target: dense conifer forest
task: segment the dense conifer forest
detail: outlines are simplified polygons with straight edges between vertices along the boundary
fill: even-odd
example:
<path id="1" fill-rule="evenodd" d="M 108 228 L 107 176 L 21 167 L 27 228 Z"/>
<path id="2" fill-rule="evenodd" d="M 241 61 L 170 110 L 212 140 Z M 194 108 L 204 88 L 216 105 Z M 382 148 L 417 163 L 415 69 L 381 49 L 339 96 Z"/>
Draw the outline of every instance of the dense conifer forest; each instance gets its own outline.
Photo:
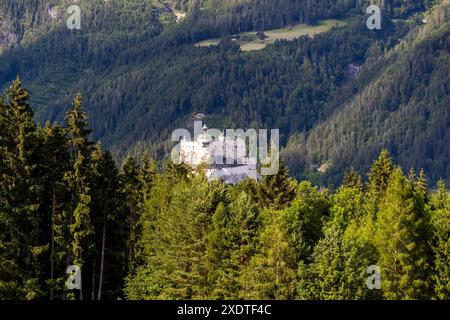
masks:
<path id="1" fill-rule="evenodd" d="M 442 180 L 430 189 L 425 172 L 404 171 L 392 161 L 388 151 L 384 150 L 374 159 L 368 172 L 349 171 L 339 188 L 330 189 L 292 178 L 284 164 L 277 174 L 256 182 L 248 180 L 234 186 L 207 181 L 201 170 L 168 162 L 160 169 L 148 155 L 138 159 L 128 156 L 118 168 L 110 153 L 92 140 L 88 116 L 81 96 L 75 96 L 62 123 L 36 124 L 28 91 L 22 87 L 20 79 L 15 79 L 0 102 L 0 299 L 54 300 L 69 299 L 97 300 L 110 299 L 450 299 L 450 193 Z M 65 287 L 67 266 L 80 265 L 82 272 L 82 290 L 69 290 Z M 367 287 L 368 268 L 375 265 L 381 270 L 381 290 Z"/>
<path id="2" fill-rule="evenodd" d="M 342 183 L 345 172 L 354 167 L 366 172 L 383 148 L 388 149 L 394 161 L 405 168 L 424 169 L 433 185 L 441 179 L 450 184 L 449 76 L 450 26 L 449 1 L 407 1 L 395 0 L 371 1 L 382 8 L 382 30 L 369 30 L 366 25 L 368 1 L 358 0 L 280 0 L 213 1 L 209 0 L 164 1 L 150 0 L 85 0 L 80 3 L 82 14 L 82 30 L 69 31 L 65 25 L 68 14 L 64 11 L 71 2 L 66 0 L 41 1 L 7 0 L 0 3 L 0 87 L 6 88 L 19 74 L 32 95 L 36 121 L 42 125 L 48 120 L 62 122 L 73 97 L 79 92 L 83 92 L 90 117 L 93 139 L 102 142 L 116 162 L 121 162 L 130 154 L 140 159 L 146 152 L 159 164 L 165 160 L 171 149 L 170 134 L 174 129 L 192 127 L 192 113 L 204 112 L 208 126 L 220 128 L 278 128 L 281 132 L 282 153 L 291 174 L 299 180 L 306 179 L 336 189 Z M 288 28 L 299 23 L 314 25 L 325 19 L 339 19 L 347 24 L 313 37 L 304 36 L 291 41 L 280 40 L 261 51 L 244 52 L 228 36 L 247 31 L 264 31 L 276 28 Z M 223 38 L 218 46 L 196 47 L 195 43 L 213 38 Z M 173 10 L 187 13 L 183 21 L 177 22 Z M 348 71 L 353 67 L 361 68 L 356 75 Z"/>

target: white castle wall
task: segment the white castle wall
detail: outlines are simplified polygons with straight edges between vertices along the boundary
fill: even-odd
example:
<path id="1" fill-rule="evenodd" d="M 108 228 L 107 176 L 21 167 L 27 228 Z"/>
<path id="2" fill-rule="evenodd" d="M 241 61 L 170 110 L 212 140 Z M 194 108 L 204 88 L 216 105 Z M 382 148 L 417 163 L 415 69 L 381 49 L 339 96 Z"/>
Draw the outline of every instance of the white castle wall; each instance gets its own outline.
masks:
<path id="1" fill-rule="evenodd" d="M 180 143 L 180 158 L 182 162 L 193 166 L 197 166 L 201 164 L 206 164 L 210 167 L 206 170 L 206 174 L 209 180 L 220 179 L 226 183 L 235 184 L 247 178 L 258 180 L 256 160 L 247 156 L 245 141 L 241 138 L 232 138 L 221 136 L 216 142 L 207 132 L 206 126 L 203 133 L 199 135 L 196 141 L 188 141 L 182 140 Z"/>

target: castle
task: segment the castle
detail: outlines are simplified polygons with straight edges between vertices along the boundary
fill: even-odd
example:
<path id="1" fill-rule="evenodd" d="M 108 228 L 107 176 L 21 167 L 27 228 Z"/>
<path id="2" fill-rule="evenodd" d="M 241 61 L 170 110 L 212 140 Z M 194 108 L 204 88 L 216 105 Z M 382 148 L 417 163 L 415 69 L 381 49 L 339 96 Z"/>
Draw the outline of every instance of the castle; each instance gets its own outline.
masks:
<path id="1" fill-rule="evenodd" d="M 197 136 L 193 141 L 188 141 L 183 138 L 180 142 L 179 156 L 181 162 L 193 166 L 198 166 L 205 163 L 207 167 L 205 173 L 209 181 L 217 179 L 221 180 L 227 184 L 236 184 L 247 178 L 258 180 L 257 163 L 256 158 L 246 156 L 247 152 L 246 144 L 244 139 L 240 137 L 230 137 L 226 136 L 222 133 L 217 139 L 208 133 L 209 130 L 205 124 L 202 129 L 202 133 Z"/>

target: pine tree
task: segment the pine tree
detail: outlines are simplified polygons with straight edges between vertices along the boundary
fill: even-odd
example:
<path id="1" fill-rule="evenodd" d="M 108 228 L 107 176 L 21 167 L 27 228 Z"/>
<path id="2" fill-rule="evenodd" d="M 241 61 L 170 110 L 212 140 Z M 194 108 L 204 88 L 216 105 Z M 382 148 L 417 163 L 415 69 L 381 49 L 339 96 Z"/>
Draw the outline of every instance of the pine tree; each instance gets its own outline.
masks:
<path id="1" fill-rule="evenodd" d="M 335 224 L 341 226 L 344 230 L 348 224 L 353 221 L 357 219 L 362 219 L 365 214 L 363 203 L 364 203 L 364 195 L 359 188 L 356 188 L 344 186 L 339 188 L 332 197 L 332 201 L 330 209 L 330 213 L 331 217 Z"/>
<path id="2" fill-rule="evenodd" d="M 423 169 L 422 168 L 417 179 L 416 184 L 416 191 L 424 197 L 424 200 L 428 200 L 429 196 L 429 188 L 428 188 L 426 175 Z"/>
<path id="3" fill-rule="evenodd" d="M 369 291 L 365 285 L 366 269 L 376 262 L 376 251 L 371 242 L 373 232 L 369 232 L 372 219 L 368 219 L 363 207 L 363 192 L 358 188 L 343 185 L 332 197 L 329 210 L 330 214 L 329 220 L 323 226 L 324 237 L 318 241 L 313 250 L 310 259 L 301 261 L 298 269 L 299 276 L 298 297 L 302 299 L 365 299 L 376 297 L 376 292 Z"/>
<path id="4" fill-rule="evenodd" d="M 286 227 L 286 231 L 289 236 L 289 244 L 295 252 L 295 260 L 299 262 L 308 258 L 317 242 L 322 236 L 322 229 L 324 218 L 328 216 L 329 202 L 328 193 L 326 190 L 318 192 L 317 188 L 311 186 L 311 182 L 303 181 L 298 186 L 296 191 L 297 195 L 290 207 L 284 209 L 284 223 Z"/>
<path id="5" fill-rule="evenodd" d="M 157 173 L 156 169 L 156 165 L 154 161 L 149 159 L 147 155 L 144 155 L 144 156 L 141 163 L 139 174 L 139 180 L 141 184 L 142 189 L 142 193 L 145 199 L 147 195 L 148 195 L 153 184 L 156 178 Z"/>
<path id="6" fill-rule="evenodd" d="M 231 254 L 230 252 L 231 246 L 226 237 L 227 233 L 227 226 L 229 222 L 229 213 L 225 204 L 220 202 L 212 218 L 212 229 L 207 238 L 207 253 L 208 267 L 210 271 L 208 274 L 208 281 L 210 285 L 209 297 L 213 299 L 219 299 L 228 296 L 230 292 L 221 288 L 216 287 L 216 282 L 224 276 L 223 268 L 230 263 Z"/>
<path id="7" fill-rule="evenodd" d="M 168 162 L 167 163 L 166 172 L 166 176 L 167 176 L 169 180 L 176 182 L 180 179 L 188 179 L 193 171 L 193 168 L 192 168 L 188 165 L 184 163 L 180 164 L 175 164 L 171 161 L 170 161 Z"/>
<path id="8" fill-rule="evenodd" d="M 138 266 L 136 271 L 128 277 L 126 292 L 128 297 L 134 299 L 205 299 L 208 295 L 207 239 L 211 226 L 211 217 L 216 210 L 224 187 L 219 183 L 209 184 L 203 176 L 197 176 L 190 182 L 181 179 L 175 184 L 166 177 L 158 181 L 151 190 L 151 195 L 146 203 L 146 211 L 142 217 L 142 229 L 141 240 L 143 251 L 143 264 Z"/>
<path id="9" fill-rule="evenodd" d="M 383 196 L 387 188 L 389 180 L 394 168 L 392 162 L 389 152 L 385 149 L 383 149 L 380 154 L 377 160 L 373 164 L 370 171 L 369 176 L 369 190 L 374 196 L 379 198 Z"/>
<path id="10" fill-rule="evenodd" d="M 318 242 L 311 257 L 311 264 L 301 263 L 299 269 L 299 278 L 298 295 L 299 299 L 342 300 L 369 299 L 380 299 L 379 290 L 371 290 L 366 286 L 367 274 L 367 268 L 375 263 L 377 258 L 377 253 L 369 238 L 365 234 L 365 226 L 353 220 L 347 229 L 337 224 L 333 221 L 327 224 L 324 228 L 324 238 Z"/>

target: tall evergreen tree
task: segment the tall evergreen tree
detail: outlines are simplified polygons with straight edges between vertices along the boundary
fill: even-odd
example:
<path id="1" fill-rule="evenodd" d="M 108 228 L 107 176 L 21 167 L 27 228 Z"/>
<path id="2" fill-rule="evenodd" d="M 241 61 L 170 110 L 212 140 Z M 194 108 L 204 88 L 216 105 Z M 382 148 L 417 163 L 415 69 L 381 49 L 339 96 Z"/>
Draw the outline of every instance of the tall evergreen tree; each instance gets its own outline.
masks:
<path id="1" fill-rule="evenodd" d="M 2 130 L 1 136 L 2 144 L 0 150 L 0 229 L 0 261 L 0 296 L 12 299 L 34 299 L 43 295 L 42 280 L 42 266 L 40 262 L 40 257 L 48 248 L 48 243 L 43 243 L 41 237 L 42 218 L 39 214 L 39 198 L 41 190 L 38 172 L 40 163 L 39 150 L 42 142 L 37 133 L 36 125 L 33 120 L 33 112 L 29 104 L 29 93 L 22 87 L 20 79 L 16 79 L 7 91 L 8 105 L 0 104 L 0 126 Z"/>
<path id="2" fill-rule="evenodd" d="M 296 295 L 297 283 L 296 270 L 298 266 L 293 249 L 289 244 L 288 238 L 283 220 L 283 211 L 267 211 L 262 214 L 262 229 L 255 243 L 257 251 L 243 270 L 240 276 L 240 282 L 242 289 L 241 297 L 247 299 L 279 299 L 281 300 L 294 299 Z"/>
<path id="3" fill-rule="evenodd" d="M 83 270 L 83 266 L 86 260 L 86 256 L 93 248 L 92 236 L 94 233 L 91 216 L 91 198 L 89 182 L 90 178 L 90 156 L 92 148 L 92 143 L 89 138 L 90 130 L 88 127 L 87 115 L 82 106 L 81 96 L 75 96 L 73 104 L 73 108 L 67 112 L 65 119 L 67 128 L 66 131 L 68 138 L 69 150 L 71 158 L 71 168 L 65 175 L 65 180 L 68 184 L 71 193 L 70 224 L 69 229 L 72 237 L 71 246 L 71 251 L 68 256 L 67 265 L 73 263 L 82 269 L 82 284 L 89 279 L 88 275 Z M 80 290 L 80 294 L 79 298 L 83 300 L 83 285 Z"/>
<path id="4" fill-rule="evenodd" d="M 328 216 L 329 202 L 328 192 L 326 190 L 320 191 L 315 187 L 311 186 L 311 183 L 304 181 L 299 184 L 296 190 L 297 195 L 291 206 L 284 210 L 284 224 L 288 234 L 289 244 L 295 252 L 295 259 L 298 263 L 303 260 L 307 259 L 312 252 L 314 246 L 322 236 L 322 227 L 326 217 Z"/>
<path id="5" fill-rule="evenodd" d="M 365 226 L 354 220 L 353 220 L 347 229 L 339 225 L 333 220 L 324 227 L 324 238 L 319 241 L 315 247 L 310 264 L 302 263 L 299 269 L 299 277 L 298 296 L 300 299 L 341 300 L 370 299 L 380 299 L 379 290 L 371 290 L 366 286 L 367 274 L 367 268 L 375 263 L 377 258 L 377 253 L 373 245 L 367 235 Z"/>
<path id="6" fill-rule="evenodd" d="M 376 238 L 376 244 L 381 257 L 378 263 L 382 273 L 382 289 L 384 297 L 388 299 L 421 299 L 430 297 L 430 281 L 429 277 L 430 271 L 429 251 L 427 239 L 428 214 L 424 209 L 424 204 L 417 197 L 410 185 L 398 168 L 392 174 L 386 192 L 386 196 L 378 215 L 378 228 Z"/>
<path id="7" fill-rule="evenodd" d="M 379 208 L 380 202 L 382 202 L 385 195 L 389 180 L 394 168 L 389 152 L 385 149 L 383 149 L 380 154 L 378 158 L 372 165 L 369 175 L 368 174 L 369 179 L 367 187 L 368 196 L 367 199 L 368 210 L 375 217 L 377 213 Z"/>
<path id="8" fill-rule="evenodd" d="M 117 250 L 117 246 L 126 246 L 124 227 L 121 227 L 121 223 L 124 216 L 120 201 L 118 172 L 114 162 L 110 153 L 102 150 L 100 144 L 97 144 L 91 156 L 92 196 L 92 223 L 96 231 L 95 248 L 92 258 L 92 282 L 91 284 L 92 300 L 101 300 L 106 293 L 120 296 L 121 291 L 122 281 L 125 275 L 124 268 L 125 255 Z"/>
<path id="9" fill-rule="evenodd" d="M 438 184 L 438 192 L 432 196 L 432 216 L 433 236 L 434 266 L 433 281 L 434 279 L 434 291 L 436 299 L 450 299 L 450 193 L 446 188 L 444 183 L 441 180 Z"/>
<path id="10" fill-rule="evenodd" d="M 147 209 L 143 217 L 141 242 L 144 252 L 144 263 L 138 267 L 136 272 L 130 276 L 127 285 L 126 291 L 129 298 L 166 299 L 199 299 L 208 297 L 207 236 L 211 227 L 211 218 L 217 207 L 223 187 L 219 184 L 210 185 L 203 176 L 196 176 L 190 184 L 182 178 L 177 184 L 166 177 L 159 181 L 151 190 L 151 195 L 146 204 Z"/>
<path id="11" fill-rule="evenodd" d="M 130 156 L 125 159 L 122 164 L 119 177 L 120 181 L 120 190 L 124 199 L 125 204 L 127 231 L 127 266 L 128 272 L 133 272 L 137 263 L 138 251 L 139 229 L 141 212 L 143 203 L 142 200 L 142 183 L 140 179 L 140 170 L 134 158 Z"/>
<path id="12" fill-rule="evenodd" d="M 214 260 L 208 262 L 215 267 L 211 272 L 214 280 L 212 296 L 216 298 L 242 298 L 242 284 L 239 279 L 241 273 L 248 264 L 251 258 L 256 252 L 255 244 L 257 237 L 260 224 L 259 210 L 250 196 L 244 190 L 238 193 L 234 190 L 227 194 L 228 204 L 225 208 L 219 207 L 213 219 L 214 223 L 213 236 L 210 240 L 209 249 L 216 252 L 213 256 L 210 252 L 208 256 Z M 217 250 L 223 250 L 223 252 L 217 253 Z"/>
<path id="13" fill-rule="evenodd" d="M 363 185 L 361 177 L 358 173 L 358 172 L 353 169 L 352 169 L 344 176 L 343 186 L 348 187 L 355 188 L 361 191 L 363 191 Z"/>
<path id="14" fill-rule="evenodd" d="M 279 171 L 274 175 L 266 176 L 264 177 L 259 189 L 259 194 L 260 198 L 266 207 L 271 208 L 278 210 L 285 208 L 291 203 L 295 196 L 295 184 L 293 180 L 289 177 L 289 173 L 287 168 L 285 164 L 281 161 Z"/>
<path id="15" fill-rule="evenodd" d="M 64 290 L 64 282 L 66 275 L 66 265 L 65 261 L 70 243 L 70 239 L 68 209 L 68 205 L 70 201 L 70 196 L 67 190 L 67 186 L 64 180 L 64 175 L 70 166 L 67 140 L 64 129 L 57 124 L 51 126 L 48 122 L 43 129 L 44 143 L 42 150 L 43 158 L 45 159 L 43 163 L 44 195 L 41 211 L 47 217 L 50 228 L 50 250 L 48 258 L 50 262 L 48 275 L 49 293 L 50 300 L 55 299 L 55 290 L 57 295 L 61 296 Z"/>

